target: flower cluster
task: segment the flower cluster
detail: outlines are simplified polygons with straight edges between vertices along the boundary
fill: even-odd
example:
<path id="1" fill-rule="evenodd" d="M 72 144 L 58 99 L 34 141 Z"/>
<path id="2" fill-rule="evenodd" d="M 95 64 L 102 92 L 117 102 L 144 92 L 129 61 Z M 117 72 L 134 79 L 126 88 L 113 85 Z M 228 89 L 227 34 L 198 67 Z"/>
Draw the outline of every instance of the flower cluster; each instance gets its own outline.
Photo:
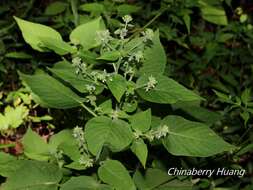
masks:
<path id="1" fill-rule="evenodd" d="M 156 77 L 151 76 L 148 78 L 148 82 L 145 88 L 145 90 L 146 92 L 154 88 L 156 87 L 154 86 L 156 86 L 158 82 L 155 78 Z"/>
<path id="2" fill-rule="evenodd" d="M 72 63 L 76 70 L 76 74 L 78 75 L 78 74 L 86 72 L 87 68 L 87 64 L 81 61 L 83 60 L 79 57 L 76 57 L 72 59 Z"/>
<path id="3" fill-rule="evenodd" d="M 153 30 L 149 29 L 146 29 L 143 33 L 142 31 L 143 38 L 143 42 L 153 41 L 152 40 L 154 36 L 154 34 Z"/>
<path id="4" fill-rule="evenodd" d="M 73 130 L 73 136 L 76 140 L 78 144 L 80 151 L 83 152 L 86 150 L 85 143 L 84 133 L 83 128 L 76 126 Z"/>
<path id="5" fill-rule="evenodd" d="M 164 125 L 160 126 L 155 129 L 153 129 L 149 131 L 145 134 L 144 135 L 149 141 L 153 141 L 155 139 L 159 140 L 160 139 L 166 137 L 169 133 L 169 127 L 167 125 Z"/>
<path id="6" fill-rule="evenodd" d="M 84 156 L 81 156 L 79 160 L 78 159 L 79 164 L 85 166 L 83 167 L 88 168 L 93 167 L 94 161 L 94 160 L 88 157 L 83 155 Z"/>
<path id="7" fill-rule="evenodd" d="M 99 31 L 97 32 L 97 36 L 96 40 L 99 44 L 100 43 L 104 46 L 108 44 L 111 39 L 112 41 L 112 36 L 111 38 L 109 30 L 101 30 L 103 31 Z"/>
<path id="8" fill-rule="evenodd" d="M 131 16 L 130 15 L 126 15 L 123 17 L 122 18 L 124 22 L 124 24 L 122 28 L 117 29 L 114 33 L 114 34 L 119 35 L 120 39 L 123 39 L 121 40 L 125 39 L 126 35 L 127 36 L 128 31 L 128 27 L 132 27 L 134 26 L 129 23 L 133 20 Z"/>

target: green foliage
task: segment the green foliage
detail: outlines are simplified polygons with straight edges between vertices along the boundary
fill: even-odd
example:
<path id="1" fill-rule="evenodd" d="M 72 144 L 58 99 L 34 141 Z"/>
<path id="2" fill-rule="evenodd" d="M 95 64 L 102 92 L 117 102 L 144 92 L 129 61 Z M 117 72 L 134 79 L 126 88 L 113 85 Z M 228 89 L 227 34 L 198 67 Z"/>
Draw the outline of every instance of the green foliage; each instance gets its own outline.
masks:
<path id="1" fill-rule="evenodd" d="M 229 144 L 225 142 L 219 137 L 210 129 L 206 126 L 204 124 L 190 121 L 188 121 L 178 116 L 168 116 L 162 120 L 162 125 L 168 125 L 168 137 L 164 141 L 164 145 L 169 152 L 176 155 L 198 156 L 203 157 L 210 156 L 224 151 L 228 151 L 233 149 L 234 147 Z"/>
<path id="2" fill-rule="evenodd" d="M 175 0 L 143 1 L 120 1 L 116 0 L 90 1 L 73 0 L 67 1 L 27 1 L 17 3 L 4 1 L 0 9 L 0 112 L 0 167 L 0 189 L 7 190 L 23 189 L 34 190 L 75 190 L 79 189 L 116 190 L 211 190 L 215 189 L 252 190 L 251 174 L 253 165 L 250 161 L 252 156 L 252 118 L 253 110 L 252 87 L 252 38 L 252 25 L 251 4 L 243 5 L 247 1 Z M 194 176 L 168 175 L 168 168 L 189 169 L 216 169 L 222 167 L 233 169 L 245 169 L 245 176 Z"/>
<path id="3" fill-rule="evenodd" d="M 109 118 L 102 116 L 101 117 L 97 117 L 92 119 L 87 122 L 85 129 L 85 137 L 87 141 L 88 147 L 88 148 L 93 155 L 98 155 L 101 151 L 103 147 L 104 146 L 108 146 L 111 150 L 116 152 L 122 150 L 128 146 L 131 142 L 133 138 L 133 135 L 130 129 L 130 127 L 125 121 L 121 120 L 117 120 L 115 121 Z"/>
<path id="4" fill-rule="evenodd" d="M 40 189 L 49 190 L 55 190 L 57 189 L 57 185 L 61 179 L 62 177 L 62 173 L 59 168 L 55 165 L 44 162 L 32 161 L 24 161 L 21 167 L 14 173 L 10 175 L 7 181 L 3 186 L 4 189 L 7 190 L 28 189 L 26 190 L 42 190 Z M 20 177 L 20 173 L 22 173 L 22 178 Z"/>
<path id="5" fill-rule="evenodd" d="M 75 94 L 75 93 L 52 77 L 46 74 L 41 71 L 41 72 L 36 74 L 33 76 L 31 76 L 20 73 L 20 76 L 22 79 L 29 87 L 36 96 L 39 97 L 38 102 L 39 102 L 46 106 L 56 108 L 69 108 L 79 106 L 84 100 L 84 99 Z"/>
<path id="6" fill-rule="evenodd" d="M 101 45 L 97 42 L 96 37 L 96 32 L 101 30 L 105 29 L 105 27 L 102 19 L 100 17 L 96 19 L 88 22 L 79 26 L 72 31 L 70 35 L 70 39 L 73 44 L 79 44 L 83 46 L 83 48 L 88 49 L 93 48 L 99 45 Z"/>
<path id="7" fill-rule="evenodd" d="M 98 170 L 98 174 L 102 181 L 108 184 L 109 184 L 116 189 L 121 190 L 135 190 L 136 188 L 133 182 L 133 181 L 129 175 L 127 170 L 126 169 L 119 161 L 113 160 L 106 160 Z"/>
<path id="8" fill-rule="evenodd" d="M 157 80 L 157 84 L 154 89 L 148 91 L 145 85 L 146 84 L 150 81 L 150 77 L 144 75 L 139 78 L 137 82 L 137 86 L 139 87 L 138 94 L 145 100 L 152 102 L 164 104 L 172 104 L 176 103 L 180 101 L 197 101 L 202 99 L 202 98 L 193 92 L 187 89 L 175 81 L 174 80 L 162 75 L 154 75 L 155 79 Z"/>

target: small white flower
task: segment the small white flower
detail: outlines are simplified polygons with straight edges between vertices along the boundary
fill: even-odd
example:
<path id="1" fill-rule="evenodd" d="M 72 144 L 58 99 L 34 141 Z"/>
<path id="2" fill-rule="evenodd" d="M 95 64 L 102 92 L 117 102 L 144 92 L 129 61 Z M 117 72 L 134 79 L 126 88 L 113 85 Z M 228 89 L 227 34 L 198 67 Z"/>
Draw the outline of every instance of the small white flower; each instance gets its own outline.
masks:
<path id="1" fill-rule="evenodd" d="M 117 29 L 114 33 L 117 35 L 119 35 L 121 39 L 124 39 L 127 35 L 128 30 L 124 28 L 120 28 L 122 29 Z"/>
<path id="2" fill-rule="evenodd" d="M 139 62 L 140 62 L 141 58 L 142 60 L 144 56 L 143 57 L 143 52 L 141 51 L 139 51 L 135 53 L 134 56 L 136 61 Z"/>
<path id="3" fill-rule="evenodd" d="M 95 105 L 96 97 L 96 96 L 91 95 L 86 97 L 87 98 L 87 102 L 90 102 L 92 104 L 90 105 Z"/>
<path id="4" fill-rule="evenodd" d="M 169 134 L 169 129 L 167 125 L 162 125 L 164 126 L 160 126 L 155 133 L 155 138 L 159 139 L 163 137 L 167 136 L 168 132 Z"/>
<path id="5" fill-rule="evenodd" d="M 143 38 L 144 36 L 143 41 L 146 42 L 153 39 L 154 35 L 154 34 L 153 30 L 149 29 L 146 29 L 146 31 L 142 32 Z"/>
<path id="6" fill-rule="evenodd" d="M 116 110 L 114 110 L 112 111 L 110 117 L 111 115 L 112 119 L 118 119 L 119 115 L 119 112 Z"/>
<path id="7" fill-rule="evenodd" d="M 105 69 L 103 72 L 104 73 L 97 73 L 96 78 L 104 83 L 105 83 L 108 76 L 109 76 L 106 71 Z"/>
<path id="8" fill-rule="evenodd" d="M 131 16 L 130 15 L 126 15 L 122 17 L 123 21 L 127 24 L 133 20 Z"/>
<path id="9" fill-rule="evenodd" d="M 147 79 L 149 80 L 145 88 L 145 90 L 146 92 L 154 88 L 156 87 L 154 86 L 156 86 L 158 82 L 155 78 L 156 77 L 151 76 Z"/>
<path id="10" fill-rule="evenodd" d="M 83 138 L 84 136 L 84 132 L 82 128 L 77 126 L 73 129 L 73 137 L 79 139 L 79 138 Z"/>
<path id="11" fill-rule="evenodd" d="M 90 92 L 90 93 L 95 91 L 96 89 L 97 88 L 93 85 L 86 84 L 85 86 L 88 92 Z"/>
<path id="12" fill-rule="evenodd" d="M 137 130 L 132 134 L 134 134 L 134 138 L 137 139 L 142 135 L 142 132 L 138 130 Z"/>
<path id="13" fill-rule="evenodd" d="M 93 159 L 91 159 L 83 156 L 81 157 L 80 157 L 79 161 L 78 159 L 79 164 L 85 166 L 87 168 L 94 166 L 93 165 Z"/>
<path id="14" fill-rule="evenodd" d="M 109 30 L 102 30 L 104 31 L 99 31 L 97 32 L 97 36 L 96 40 L 100 43 L 104 44 L 103 45 L 108 43 L 112 38 L 110 35 L 110 34 Z"/>
<path id="15" fill-rule="evenodd" d="M 80 57 L 76 57 L 72 59 L 73 66 L 79 66 L 82 62 L 82 61 Z"/>

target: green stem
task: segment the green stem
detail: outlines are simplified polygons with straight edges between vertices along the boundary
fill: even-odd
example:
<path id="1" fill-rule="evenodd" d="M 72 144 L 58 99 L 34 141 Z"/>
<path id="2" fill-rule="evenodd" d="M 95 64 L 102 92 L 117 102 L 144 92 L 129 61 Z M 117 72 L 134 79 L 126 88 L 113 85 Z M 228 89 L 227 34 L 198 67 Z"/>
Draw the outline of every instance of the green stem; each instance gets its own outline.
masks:
<path id="1" fill-rule="evenodd" d="M 77 8 L 78 0 L 71 0 L 71 7 L 73 14 L 74 18 L 74 22 L 75 26 L 78 26 L 79 24 L 79 18 L 78 9 Z"/>
<path id="2" fill-rule="evenodd" d="M 92 115 L 95 117 L 99 116 L 98 115 L 85 105 L 82 103 L 79 104 Z"/>
<path id="3" fill-rule="evenodd" d="M 131 38 L 135 37 L 136 35 L 143 31 L 148 27 L 155 21 L 167 10 L 168 10 L 169 6 L 167 6 L 167 7 L 160 10 L 158 14 L 153 17 L 148 23 L 141 28 L 137 30 L 137 32 L 133 34 Z"/>

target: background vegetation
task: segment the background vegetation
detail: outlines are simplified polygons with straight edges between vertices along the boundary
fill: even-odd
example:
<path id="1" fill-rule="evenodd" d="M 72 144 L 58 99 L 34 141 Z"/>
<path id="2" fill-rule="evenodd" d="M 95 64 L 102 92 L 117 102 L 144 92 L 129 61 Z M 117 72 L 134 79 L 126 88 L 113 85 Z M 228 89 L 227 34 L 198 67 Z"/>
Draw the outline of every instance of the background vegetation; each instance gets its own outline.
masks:
<path id="1" fill-rule="evenodd" d="M 183 189 L 248 190 L 253 189 L 253 135 L 252 128 L 253 100 L 252 96 L 253 72 L 253 33 L 252 18 L 253 2 L 246 0 L 110 0 L 99 1 L 73 0 L 66 1 L 40 0 L 20 1 L 16 0 L 1 0 L 0 5 L 0 156 L 0 188 L 4 190 L 19 190 L 23 189 L 40 190 L 114 189 L 119 190 Z M 245 169 L 247 173 L 241 178 L 234 176 L 167 176 L 167 170 L 172 167 L 183 168 L 212 168 Z M 110 135 L 103 136 L 104 132 Z"/>

